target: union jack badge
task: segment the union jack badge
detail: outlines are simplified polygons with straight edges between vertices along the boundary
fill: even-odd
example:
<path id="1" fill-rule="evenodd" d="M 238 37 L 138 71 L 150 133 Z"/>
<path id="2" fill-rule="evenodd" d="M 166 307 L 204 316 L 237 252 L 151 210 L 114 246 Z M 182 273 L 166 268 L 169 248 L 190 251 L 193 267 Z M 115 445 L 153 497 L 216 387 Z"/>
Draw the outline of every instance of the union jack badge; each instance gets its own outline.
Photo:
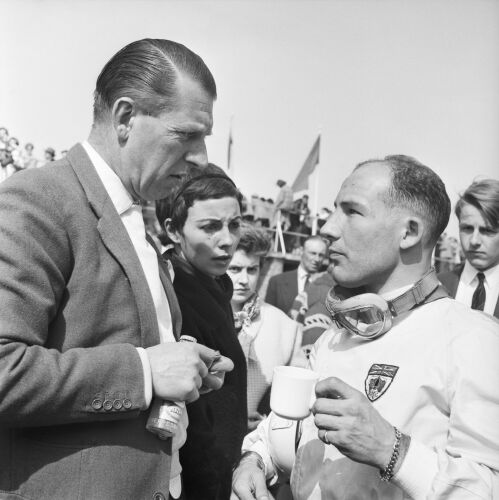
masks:
<path id="1" fill-rule="evenodd" d="M 368 398 L 371 402 L 373 402 L 381 397 L 385 393 L 392 382 L 399 368 L 397 366 L 385 364 L 373 364 L 369 370 L 368 374 L 365 380 L 365 391 Z"/>

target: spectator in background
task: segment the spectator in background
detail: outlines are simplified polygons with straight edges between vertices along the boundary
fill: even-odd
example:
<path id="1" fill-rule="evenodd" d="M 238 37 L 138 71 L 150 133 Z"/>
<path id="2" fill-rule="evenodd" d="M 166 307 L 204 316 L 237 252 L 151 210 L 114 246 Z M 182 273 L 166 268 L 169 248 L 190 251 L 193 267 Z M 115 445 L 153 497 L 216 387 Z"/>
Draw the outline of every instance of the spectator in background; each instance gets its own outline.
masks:
<path id="1" fill-rule="evenodd" d="M 455 213 L 459 221 L 459 236 L 466 261 L 452 270 L 439 274 L 439 279 L 455 299 L 474 308 L 484 311 L 499 318 L 499 180 L 491 179 L 484 179 L 472 183 L 459 198 L 455 208 Z"/>
<path id="2" fill-rule="evenodd" d="M 22 160 L 24 164 L 24 168 L 27 169 L 33 168 L 37 166 L 37 162 L 38 162 L 33 153 L 34 152 L 34 148 L 33 144 L 28 142 L 29 143 L 26 143 L 21 153 L 22 157 Z"/>
<path id="3" fill-rule="evenodd" d="M 180 453 L 186 500 L 227 500 L 230 495 L 231 472 L 247 428 L 247 387 L 245 358 L 235 332 L 233 316 L 230 302 L 233 290 L 232 282 L 226 273 L 240 236 L 241 212 L 241 195 L 232 181 L 221 169 L 210 164 L 202 174 L 188 179 L 171 195 L 170 212 L 166 220 L 160 222 L 165 225 L 168 236 L 174 245 L 173 250 L 164 255 L 172 261 L 175 276 L 173 283 L 182 314 L 182 333 L 196 338 L 199 343 L 216 350 L 234 361 L 234 370 L 226 375 L 223 387 L 216 395 L 212 393 L 206 394 L 188 406 L 189 425 L 186 442 Z"/>
<path id="4" fill-rule="evenodd" d="M 0 149 L 0 182 L 1 182 L 8 178 L 15 170 L 13 165 L 13 161 L 11 152 L 6 149 Z"/>
<path id="5" fill-rule="evenodd" d="M 332 265 L 329 265 L 327 270 L 319 274 L 315 280 L 308 285 L 307 289 L 297 295 L 291 308 L 290 317 L 302 325 L 302 347 L 307 356 L 310 352 L 312 346 L 315 342 L 332 324 L 331 316 L 325 305 L 325 300 L 329 291 L 335 284 L 332 274 Z"/>
<path id="6" fill-rule="evenodd" d="M 235 320 L 236 330 L 247 362 L 248 430 L 252 431 L 270 410 L 268 400 L 265 396 L 272 382 L 273 370 L 275 366 L 291 364 L 293 357 L 298 357 L 300 352 L 301 336 L 299 325 L 275 307 L 261 300 L 257 292 L 257 286 L 264 258 L 270 248 L 271 244 L 267 234 L 264 230 L 246 224 L 241 227 L 241 238 L 230 263 L 227 272 L 233 283 L 234 289 L 231 302 Z"/>
<path id="7" fill-rule="evenodd" d="M 7 129 L 4 127 L 0 127 L 0 149 L 7 149 L 9 140 L 9 136 L 8 129 Z"/>
<path id="8" fill-rule="evenodd" d="M 254 220 L 256 225 L 262 227 L 269 227 L 270 223 L 269 212 L 267 204 L 267 200 L 263 197 L 258 198 L 255 194 L 253 199 L 254 205 Z"/>
<path id="9" fill-rule="evenodd" d="M 54 161 L 55 159 L 56 153 L 54 148 L 50 147 L 49 147 L 45 149 L 44 154 L 44 159 L 39 162 L 38 163 L 38 167 L 42 167 L 48 163 Z"/>
<path id="10" fill-rule="evenodd" d="M 308 283 L 314 280 L 321 269 L 327 254 L 327 243 L 321 236 L 317 235 L 306 239 L 303 245 L 303 249 L 299 266 L 294 270 L 285 272 L 274 276 L 269 280 L 265 301 L 289 315 L 291 308 L 296 297 L 300 293 L 307 287 Z"/>
<path id="11" fill-rule="evenodd" d="M 284 231 L 290 227 L 290 213 L 293 209 L 293 193 L 291 187 L 283 180 L 279 179 L 276 183 L 280 189 L 274 205 L 274 213 L 272 221 L 272 227 L 275 227 L 278 221 L 279 212 L 280 210 L 280 220 L 281 226 Z"/>
<path id="12" fill-rule="evenodd" d="M 23 170 L 24 166 L 22 155 L 19 145 L 19 140 L 15 137 L 10 137 L 8 143 L 7 149 L 11 152 L 13 164 L 15 171 Z"/>
<path id="13" fill-rule="evenodd" d="M 66 155 L 68 151 L 65 149 L 63 150 L 61 150 L 60 154 L 60 158 L 64 158 Z"/>
<path id="14" fill-rule="evenodd" d="M 319 229 L 323 226 L 331 214 L 332 212 L 329 208 L 325 207 L 322 207 L 317 215 L 317 225 Z"/>

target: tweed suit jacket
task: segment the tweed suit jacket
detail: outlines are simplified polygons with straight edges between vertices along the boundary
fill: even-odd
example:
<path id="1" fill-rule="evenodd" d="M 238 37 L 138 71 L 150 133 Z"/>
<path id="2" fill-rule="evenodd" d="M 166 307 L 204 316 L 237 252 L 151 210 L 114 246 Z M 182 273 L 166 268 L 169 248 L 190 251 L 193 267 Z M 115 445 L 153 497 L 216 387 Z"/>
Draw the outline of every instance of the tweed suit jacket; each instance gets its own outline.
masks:
<path id="1" fill-rule="evenodd" d="M 298 293 L 298 272 L 296 268 L 295 270 L 289 271 L 273 276 L 269 281 L 265 301 L 266 302 L 278 308 L 286 314 L 288 314 Z"/>
<path id="2" fill-rule="evenodd" d="M 459 264 L 461 265 L 456 266 L 453 270 L 438 274 L 438 277 L 440 281 L 444 286 L 453 298 L 457 295 L 456 294 L 462 272 L 464 268 L 464 264 Z M 499 297 L 494 310 L 494 316 L 499 319 Z"/>
<path id="3" fill-rule="evenodd" d="M 168 497 L 172 440 L 162 441 L 144 429 L 149 412 L 140 410 L 145 405 L 143 369 L 136 347 L 148 347 L 160 342 L 156 314 L 146 279 L 128 234 L 83 147 L 76 144 L 65 158 L 42 168 L 18 173 L 0 185 L 0 499 L 66 500 L 75 499 L 117 500 Z M 169 300 L 175 335 L 181 330 L 181 320 L 179 309 L 167 271 L 159 258 L 161 279 Z"/>

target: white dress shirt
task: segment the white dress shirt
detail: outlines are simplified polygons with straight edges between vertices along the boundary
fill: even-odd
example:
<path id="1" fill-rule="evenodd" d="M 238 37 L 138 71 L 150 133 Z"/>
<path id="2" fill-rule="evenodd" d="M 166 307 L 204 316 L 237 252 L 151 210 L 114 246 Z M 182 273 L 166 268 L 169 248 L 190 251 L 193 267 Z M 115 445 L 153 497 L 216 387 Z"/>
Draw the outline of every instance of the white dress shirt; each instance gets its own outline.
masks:
<path id="1" fill-rule="evenodd" d="M 478 279 L 476 276 L 479 271 L 472 266 L 468 261 L 466 261 L 462 272 L 456 293 L 455 299 L 460 302 L 465 304 L 471 306 L 473 295 L 478 284 Z M 499 264 L 491 268 L 481 272 L 485 275 L 484 284 L 486 295 L 484 310 L 484 312 L 493 315 L 499 295 Z"/>
<path id="2" fill-rule="evenodd" d="M 173 332 L 171 315 L 168 301 L 160 279 L 157 254 L 155 250 L 146 239 L 146 233 L 140 205 L 134 203 L 133 199 L 125 188 L 117 175 L 105 161 L 86 140 L 82 144 L 96 170 L 98 175 L 104 186 L 126 229 L 141 264 L 152 296 L 157 316 L 159 332 L 161 342 L 174 342 L 175 338 Z M 178 457 L 178 451 L 185 441 L 186 437 L 187 417 L 184 410 L 178 430 L 173 439 L 172 448 L 172 461 L 170 491 L 176 499 L 180 487 L 180 475 L 181 469 Z M 150 405 L 152 398 L 152 376 L 148 357 L 144 348 L 138 347 L 137 350 L 142 362 L 144 376 L 146 408 Z"/>
<path id="3" fill-rule="evenodd" d="M 307 276 L 310 283 L 312 276 L 312 274 L 307 272 L 302 266 L 301 264 L 300 264 L 297 269 L 298 291 L 298 293 L 302 293 L 304 291 L 306 283 L 307 283 Z"/>

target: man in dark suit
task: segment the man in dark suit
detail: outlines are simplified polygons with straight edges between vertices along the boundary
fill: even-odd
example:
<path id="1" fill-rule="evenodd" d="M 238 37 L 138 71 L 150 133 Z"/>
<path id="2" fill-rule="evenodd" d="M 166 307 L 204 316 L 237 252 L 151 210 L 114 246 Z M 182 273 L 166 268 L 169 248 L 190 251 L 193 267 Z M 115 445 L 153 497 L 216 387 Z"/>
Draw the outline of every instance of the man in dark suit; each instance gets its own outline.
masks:
<path id="1" fill-rule="evenodd" d="M 499 180 L 489 179 L 484 179 L 472 183 L 458 200 L 455 211 L 459 221 L 459 232 L 461 245 L 466 258 L 465 262 L 451 271 L 439 274 L 439 279 L 451 295 L 459 301 L 469 305 L 474 309 L 482 310 L 499 318 Z"/>
<path id="2" fill-rule="evenodd" d="M 182 323 L 169 275 L 145 231 L 139 202 L 164 197 L 170 175 L 194 166 L 207 165 L 205 137 L 212 129 L 212 104 L 217 94 L 214 79 L 200 57 L 176 42 L 148 39 L 131 43 L 110 59 L 97 79 L 94 107 L 94 121 L 88 141 L 73 147 L 65 158 L 41 168 L 18 173 L 0 185 L 0 498 L 71 499 L 162 499 L 179 496 L 178 449 L 185 438 L 185 411 L 173 439 L 162 440 L 145 429 L 152 397 L 186 403 L 199 397 L 200 386 L 215 390 L 222 384 L 206 369 L 217 353 L 203 346 L 175 342 Z M 231 369 L 231 360 L 224 360 L 225 368 Z"/>
<path id="3" fill-rule="evenodd" d="M 269 281 L 265 301 L 266 302 L 280 309 L 288 315 L 297 295 L 303 291 L 309 282 L 313 280 L 321 268 L 327 252 L 327 245 L 324 239 L 320 236 L 316 235 L 306 239 L 303 246 L 303 250 L 300 263 L 298 268 L 272 277 Z"/>

